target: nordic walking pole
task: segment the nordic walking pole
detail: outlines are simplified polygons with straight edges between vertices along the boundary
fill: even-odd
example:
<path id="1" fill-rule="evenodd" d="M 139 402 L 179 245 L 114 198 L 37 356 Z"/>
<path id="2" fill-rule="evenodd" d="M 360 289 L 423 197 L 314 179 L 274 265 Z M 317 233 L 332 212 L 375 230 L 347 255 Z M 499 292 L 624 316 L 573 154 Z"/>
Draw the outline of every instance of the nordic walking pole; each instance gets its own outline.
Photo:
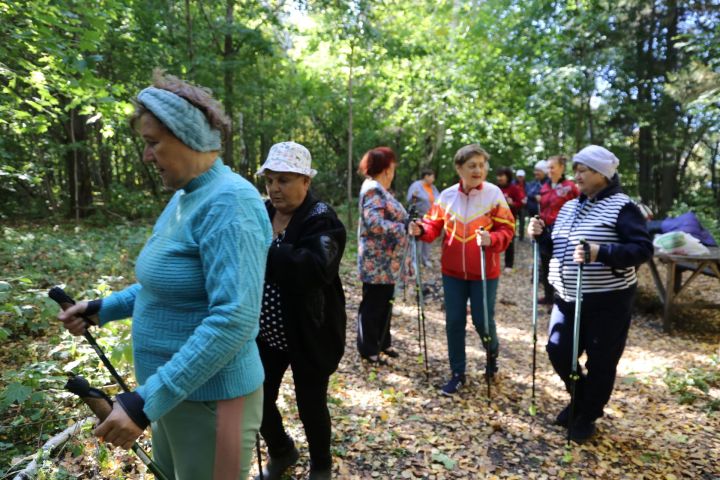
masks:
<path id="1" fill-rule="evenodd" d="M 396 285 L 403 281 L 403 302 L 405 302 L 406 298 L 407 282 L 405 281 L 404 274 L 407 259 L 407 255 L 410 253 L 413 246 L 410 242 L 408 245 L 403 254 L 401 266 L 400 275 L 396 284 Z M 417 200 L 414 196 L 412 202 L 408 210 L 408 215 L 406 223 L 406 232 L 410 223 L 410 222 L 414 221 L 417 215 Z"/>
<path id="2" fill-rule="evenodd" d="M 118 384 L 124 392 L 130 392 L 129 388 L 105 354 L 90 332 L 86 329 L 83 335 Z M 76 303 L 62 288 L 56 286 L 50 289 L 48 293 L 49 297 L 58 303 L 63 310 L 68 308 Z M 159 480 L 167 480 L 167 479 L 142 448 L 137 443 L 131 448 L 155 475 Z M 92 407 L 100 404 L 96 402 L 92 405 L 80 394 L 70 389 L 73 384 L 71 378 L 66 385 L 66 389 L 80 396 L 83 401 L 97 414 L 102 423 L 109 413 L 102 416 Z M 80 379 L 78 385 L 86 384 L 88 389 L 95 390 L 90 388 L 86 380 L 81 377 L 72 375 L 76 378 Z M 260 455 L 258 453 L 258 461 L 260 468 L 260 477 L 263 478 L 262 468 Z M 85 319 L 88 326 L 93 324 L 85 316 L 81 315 Z M 259 453 L 259 435 L 256 439 L 256 444 Z M 112 401 L 108 399 L 112 406 Z"/>
<path id="3" fill-rule="evenodd" d="M 402 282 L 403 284 L 403 301 L 405 301 L 405 295 L 407 287 L 407 283 L 404 279 L 405 275 L 405 265 L 407 261 L 407 258 L 411 251 L 412 246 L 409 242 L 407 247 L 403 253 L 401 266 L 400 267 L 399 275 L 395 283 L 396 287 Z M 397 288 L 395 292 L 397 293 Z"/>
<path id="4" fill-rule="evenodd" d="M 571 441 L 574 419 L 576 396 L 576 385 L 579 378 L 577 366 L 578 359 L 581 313 L 583 273 L 585 263 L 589 263 L 590 259 L 590 246 L 585 240 L 581 238 L 579 243 L 583 246 L 584 254 L 584 262 L 579 264 L 576 286 L 576 295 L 575 314 L 573 332 L 573 340 L 572 359 L 570 381 L 571 379 L 571 396 L 567 440 L 568 447 Z"/>
<path id="5" fill-rule="evenodd" d="M 485 249 L 480 243 L 481 278 L 482 282 L 483 304 L 484 335 L 482 337 L 482 342 L 486 352 L 487 361 L 485 374 L 488 394 L 488 402 L 491 398 L 491 383 L 489 367 L 490 358 L 491 334 L 490 336 L 487 299 L 487 289 L 486 266 Z M 485 228 L 481 226 L 480 229 L 485 231 Z"/>
<path id="6" fill-rule="evenodd" d="M 532 306 L 532 340 L 533 344 L 532 365 L 532 390 L 531 403 L 529 411 L 531 416 L 535 416 L 537 411 L 536 400 L 536 356 L 537 334 L 538 302 L 539 267 L 539 245 L 536 238 L 532 238 L 533 252 L 533 283 Z M 535 216 L 536 219 L 540 217 Z"/>
<path id="7" fill-rule="evenodd" d="M 256 431 L 256 452 L 259 471 L 259 475 L 260 480 L 264 480 L 264 472 L 262 466 L 262 461 L 260 441 L 260 433 Z"/>
<path id="8" fill-rule="evenodd" d="M 89 383 L 82 377 L 69 373 L 70 377 L 65 386 L 66 390 L 78 396 L 93 412 L 102 423 L 112 411 L 113 407 L 113 401 L 103 392 L 95 388 L 90 387 Z M 168 480 L 159 467 L 136 441 L 131 448 L 131 449 L 153 474 L 159 480 Z"/>
<path id="9" fill-rule="evenodd" d="M 83 335 L 88 342 L 92 347 L 102 362 L 124 392 L 130 392 L 129 388 L 122 378 L 113 366 L 90 332 L 86 329 Z M 48 293 L 49 297 L 59 304 L 62 309 L 65 310 L 76 303 L 62 288 L 56 286 L 50 289 Z M 86 321 L 87 326 L 94 325 L 85 315 L 81 315 Z"/>
<path id="10" fill-rule="evenodd" d="M 419 250 L 417 239 L 414 236 L 411 241 L 413 242 L 414 252 L 413 258 L 414 262 L 416 282 L 416 294 L 418 318 L 418 334 L 420 355 L 423 355 L 423 360 L 426 378 L 429 382 L 429 368 L 426 337 L 425 326 L 424 299 L 422 290 L 421 263 L 418 258 Z"/>
<path id="11" fill-rule="evenodd" d="M 112 410 L 112 400 L 99 390 L 91 388 L 86 380 L 82 377 L 71 374 L 71 378 L 67 382 L 66 389 L 80 397 L 91 409 L 97 415 L 102 423 Z M 121 388 L 125 392 L 130 392 L 129 388 L 112 364 L 94 338 L 86 329 L 84 333 L 85 338 Z M 141 460 L 156 477 L 161 480 L 166 480 L 167 478 L 140 445 L 136 443 L 131 448 Z M 53 287 L 48 293 L 49 297 L 58 303 L 63 311 L 76 303 L 61 287 Z M 93 324 L 84 316 L 88 326 Z M 105 409 L 109 401 L 109 410 Z"/>

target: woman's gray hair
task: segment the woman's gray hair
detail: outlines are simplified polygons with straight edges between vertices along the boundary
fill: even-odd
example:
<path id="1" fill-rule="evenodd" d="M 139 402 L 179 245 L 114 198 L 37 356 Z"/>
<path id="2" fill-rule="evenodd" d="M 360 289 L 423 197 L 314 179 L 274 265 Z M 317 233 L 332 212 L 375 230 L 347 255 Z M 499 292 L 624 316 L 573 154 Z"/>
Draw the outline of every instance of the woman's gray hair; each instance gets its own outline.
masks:
<path id="1" fill-rule="evenodd" d="M 470 144 L 460 148 L 456 153 L 454 157 L 454 162 L 456 166 L 461 166 L 473 157 L 475 156 L 479 156 L 483 157 L 486 163 L 489 163 L 490 158 L 490 154 L 483 148 L 478 144 Z"/>

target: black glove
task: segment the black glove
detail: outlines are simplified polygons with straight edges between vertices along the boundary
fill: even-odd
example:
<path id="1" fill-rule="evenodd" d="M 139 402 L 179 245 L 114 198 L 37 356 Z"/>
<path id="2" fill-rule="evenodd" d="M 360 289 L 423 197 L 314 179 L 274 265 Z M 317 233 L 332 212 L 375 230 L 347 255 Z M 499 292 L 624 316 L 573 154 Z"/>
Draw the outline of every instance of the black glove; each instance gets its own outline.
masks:
<path id="1" fill-rule="evenodd" d="M 125 392 L 116 396 L 117 403 L 122 407 L 133 422 L 144 431 L 150 424 L 150 421 L 145 414 L 143 410 L 144 404 L 143 398 L 137 392 Z"/>

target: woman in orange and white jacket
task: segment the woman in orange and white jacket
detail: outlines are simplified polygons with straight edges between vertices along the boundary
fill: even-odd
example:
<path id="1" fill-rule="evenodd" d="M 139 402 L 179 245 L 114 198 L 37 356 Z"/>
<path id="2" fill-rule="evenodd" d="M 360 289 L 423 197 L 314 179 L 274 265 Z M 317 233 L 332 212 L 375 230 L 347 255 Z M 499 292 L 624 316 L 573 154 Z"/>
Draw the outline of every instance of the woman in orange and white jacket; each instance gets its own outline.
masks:
<path id="1" fill-rule="evenodd" d="M 487 306 L 490 343 L 485 373 L 492 378 L 497 371 L 497 359 L 499 348 L 494 319 L 494 305 L 500 274 L 500 254 L 508 247 L 514 235 L 514 217 L 499 187 L 485 181 L 488 173 L 490 155 L 476 143 L 462 147 L 455 155 L 454 163 L 461 182 L 444 190 L 422 220 L 410 223 L 409 232 L 423 241 L 430 242 L 444 232 L 441 261 L 446 315 L 446 332 L 452 377 L 442 388 L 441 394 L 454 395 L 466 382 L 465 328 L 466 324 L 466 306 L 469 298 L 471 303 L 471 314 L 474 326 L 481 337 L 488 335 L 484 330 L 482 282 L 480 255 L 480 246 L 484 247 L 486 252 Z"/>

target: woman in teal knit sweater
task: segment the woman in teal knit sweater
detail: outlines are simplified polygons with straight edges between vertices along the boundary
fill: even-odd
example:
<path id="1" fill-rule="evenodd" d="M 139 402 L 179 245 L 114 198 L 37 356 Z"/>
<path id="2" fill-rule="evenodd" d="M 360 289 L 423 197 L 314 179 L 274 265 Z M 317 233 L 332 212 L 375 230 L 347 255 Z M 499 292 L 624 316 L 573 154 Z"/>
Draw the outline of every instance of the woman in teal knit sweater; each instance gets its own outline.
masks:
<path id="1" fill-rule="evenodd" d="M 171 77 L 156 74 L 155 84 L 139 93 L 132 122 L 146 142 L 142 160 L 156 167 L 166 187 L 176 192 L 157 221 L 136 263 L 136 283 L 99 301 L 80 302 L 58 316 L 73 334 L 82 334 L 85 327 L 80 314 L 88 315 L 98 324 L 133 316 L 132 337 L 138 389 L 119 395 L 110 417 L 96 428 L 95 434 L 113 445 L 129 448 L 146 427 L 152 422 L 153 456 L 163 471 L 171 478 L 194 480 L 247 478 L 254 439 L 261 423 L 263 371 L 256 342 L 267 252 L 271 241 L 271 229 L 265 208 L 255 187 L 225 166 L 218 156 L 221 146 L 221 132 L 228 122 L 219 104 L 204 90 Z"/>

